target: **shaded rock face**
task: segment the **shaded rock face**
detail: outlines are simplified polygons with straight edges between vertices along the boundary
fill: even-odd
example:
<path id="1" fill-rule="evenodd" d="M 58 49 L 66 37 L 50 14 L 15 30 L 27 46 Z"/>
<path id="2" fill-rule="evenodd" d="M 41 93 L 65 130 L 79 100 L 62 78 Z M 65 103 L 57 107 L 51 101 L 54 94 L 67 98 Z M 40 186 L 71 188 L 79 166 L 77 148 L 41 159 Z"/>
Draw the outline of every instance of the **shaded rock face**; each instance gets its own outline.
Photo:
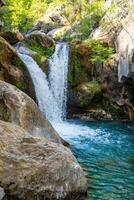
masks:
<path id="1" fill-rule="evenodd" d="M 0 32 L 0 36 L 2 37 L 8 42 L 12 45 L 13 45 L 20 41 L 24 39 L 21 33 L 16 31 L 16 32 L 11 31 L 13 32 L 9 31 L 3 31 L 5 32 Z"/>
<path id="2" fill-rule="evenodd" d="M 57 143 L 61 143 L 63 141 L 62 140 L 58 135 L 46 118 L 42 114 L 33 100 L 28 96 L 24 93 L 19 90 L 15 87 L 5 82 L 1 81 L 0 82 L 0 120 L 1 120 L 13 123 L 20 126 L 21 127 L 32 134 L 36 136 L 46 137 L 47 138 L 52 141 Z"/>
<path id="3" fill-rule="evenodd" d="M 4 198 L 5 194 L 4 189 L 0 187 L 0 200 L 2 200 Z"/>
<path id="4" fill-rule="evenodd" d="M 134 73 L 132 72 L 130 73 L 129 73 L 128 77 L 123 77 L 122 82 L 123 80 L 124 89 L 125 103 L 129 113 L 129 116 L 130 120 L 134 120 Z"/>
<path id="5" fill-rule="evenodd" d="M 44 33 L 40 31 L 35 31 L 31 32 L 31 33 L 27 35 L 26 40 L 25 38 L 26 42 L 30 45 L 37 46 L 42 46 L 44 48 L 48 48 L 53 46 L 54 44 L 54 40 L 50 37 L 48 36 Z"/>
<path id="6" fill-rule="evenodd" d="M 0 79 L 17 86 L 20 89 L 26 92 L 30 96 L 34 99 L 35 99 L 35 94 L 34 89 L 31 78 L 23 62 L 21 61 L 16 52 L 7 42 L 4 38 L 0 37 Z"/>
<path id="7" fill-rule="evenodd" d="M 0 0 L 0 7 L 5 5 L 5 1 L 4 0 Z"/>
<path id="8" fill-rule="evenodd" d="M 102 66 L 95 67 L 89 60 L 92 52 L 87 46 L 79 41 L 74 41 L 72 44 L 74 49 L 72 49 L 70 59 L 69 78 L 68 76 L 69 82 L 68 109 L 68 117 L 77 117 L 89 119 L 129 119 L 128 109 L 127 109 L 125 100 L 123 100 L 125 95 L 124 92 L 124 88 L 123 83 L 118 83 L 118 55 L 114 54 L 105 61 Z M 92 88 L 86 86 L 95 86 Z M 98 88 L 100 88 L 99 90 L 98 92 Z"/>
<path id="9" fill-rule="evenodd" d="M 13 124 L 1 121 L 0 122 L 0 182 L 0 186 L 4 188 L 7 200 L 40 200 L 44 199 L 51 200 L 85 200 L 87 187 L 85 178 L 82 170 L 74 157 L 69 149 L 60 144 L 53 143 L 45 138 L 36 138 L 32 136 L 27 132 L 23 129 Z"/>
<path id="10" fill-rule="evenodd" d="M 118 32 L 117 36 L 115 40 L 116 50 L 118 53 L 119 58 L 118 71 L 118 80 L 121 82 L 122 77 L 125 76 L 127 77 L 130 72 L 134 72 L 134 39 L 134 24 L 132 21 L 131 23 L 123 25 L 123 27 Z"/>

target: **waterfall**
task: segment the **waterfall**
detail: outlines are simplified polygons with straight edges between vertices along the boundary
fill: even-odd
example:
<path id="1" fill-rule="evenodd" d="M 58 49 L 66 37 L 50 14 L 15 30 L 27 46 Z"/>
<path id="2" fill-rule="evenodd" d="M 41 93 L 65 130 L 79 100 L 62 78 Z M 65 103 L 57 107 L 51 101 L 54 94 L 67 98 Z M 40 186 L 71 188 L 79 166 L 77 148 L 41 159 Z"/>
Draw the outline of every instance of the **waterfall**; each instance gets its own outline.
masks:
<path id="1" fill-rule="evenodd" d="M 68 54 L 69 50 L 67 45 L 63 43 L 59 44 L 57 44 L 56 47 L 55 52 L 49 61 L 49 77 L 50 89 L 54 97 L 54 100 L 56 105 L 54 108 L 53 115 L 54 119 L 60 120 L 66 117 L 66 110 L 67 92 L 67 83 L 68 65 Z"/>
<path id="2" fill-rule="evenodd" d="M 46 75 L 34 60 L 33 58 L 25 54 L 19 53 L 18 53 L 21 59 L 25 64 L 32 78 L 35 89 L 37 99 L 40 110 L 42 111 L 51 122 L 56 121 L 62 121 L 66 114 L 66 104 L 67 88 L 67 84 L 68 64 L 68 55 L 69 49 L 67 44 L 65 43 L 60 43 L 56 45 L 56 46 L 54 54 L 52 56 L 49 61 L 49 72 L 48 79 Z"/>

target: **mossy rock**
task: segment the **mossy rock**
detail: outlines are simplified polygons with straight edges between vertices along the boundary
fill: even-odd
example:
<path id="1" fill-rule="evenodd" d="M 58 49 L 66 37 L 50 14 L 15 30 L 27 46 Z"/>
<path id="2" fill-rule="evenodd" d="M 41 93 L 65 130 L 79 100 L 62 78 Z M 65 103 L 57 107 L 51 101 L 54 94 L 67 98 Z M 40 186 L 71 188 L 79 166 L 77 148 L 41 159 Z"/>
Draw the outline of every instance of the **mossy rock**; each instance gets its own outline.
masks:
<path id="1" fill-rule="evenodd" d="M 25 92 L 34 99 L 35 99 L 35 94 L 33 85 L 32 80 L 28 71 L 25 65 L 21 60 L 14 49 L 12 47 L 4 38 L 0 37 L 0 80 L 10 83 L 16 86 Z"/>
<path id="2" fill-rule="evenodd" d="M 47 49 L 54 46 L 55 44 L 54 40 L 50 37 L 48 36 L 44 33 L 40 31 L 34 31 L 28 35 L 25 39 L 25 42 L 30 45 L 32 46 L 39 47 L 44 47 L 42 48 Z"/>
<path id="3" fill-rule="evenodd" d="M 79 56 L 77 51 L 75 47 L 72 44 L 70 47 L 70 65 L 69 69 L 68 78 L 69 84 L 71 88 L 77 87 L 78 85 L 84 82 L 88 82 L 89 80 L 89 74 L 86 68 L 83 67 L 80 56 Z"/>
<path id="4" fill-rule="evenodd" d="M 101 84 L 100 84 L 96 82 L 85 82 L 81 84 L 75 89 L 75 90 L 77 97 L 77 103 L 79 107 L 86 107 L 90 105 L 90 104 L 96 103 L 101 101 L 103 96 Z M 93 103 L 92 102 L 93 100 Z"/>

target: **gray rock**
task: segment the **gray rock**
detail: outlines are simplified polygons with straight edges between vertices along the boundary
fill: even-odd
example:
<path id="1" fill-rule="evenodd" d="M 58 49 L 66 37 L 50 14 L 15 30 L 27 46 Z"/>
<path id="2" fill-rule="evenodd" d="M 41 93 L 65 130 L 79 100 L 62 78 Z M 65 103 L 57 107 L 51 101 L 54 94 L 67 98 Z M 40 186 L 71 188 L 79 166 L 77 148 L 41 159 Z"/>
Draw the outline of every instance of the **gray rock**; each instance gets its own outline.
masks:
<path id="1" fill-rule="evenodd" d="M 44 48 L 49 48 L 53 46 L 54 46 L 55 43 L 53 39 L 45 34 L 44 32 L 40 31 L 34 31 L 29 34 L 27 34 L 25 39 L 28 45 L 29 44 L 35 46 L 42 46 Z"/>
<path id="2" fill-rule="evenodd" d="M 4 189 L 0 187 L 0 200 L 2 200 L 4 198 L 5 194 Z"/>
<path id="3" fill-rule="evenodd" d="M 25 65 L 21 60 L 17 54 L 15 50 L 4 38 L 0 36 L 0 80 L 2 80 L 17 86 L 20 89 L 24 91 L 30 96 L 34 99 L 35 99 L 35 93 L 33 85 L 32 80 L 28 71 Z"/>
<path id="4" fill-rule="evenodd" d="M 15 47 L 15 49 L 16 49 L 18 53 L 29 55 L 29 56 L 33 57 L 38 54 L 27 47 L 23 44 L 22 43 L 18 43 Z"/>
<path id="5" fill-rule="evenodd" d="M 84 173 L 69 149 L 61 144 L 57 144 L 51 142 L 45 138 L 34 137 L 20 127 L 10 123 L 0 121 L 0 182 L 1 186 L 5 189 L 7 200 L 34 200 L 32 199 L 40 200 L 44 199 L 51 200 L 84 200 L 86 196 L 87 185 L 86 184 L 86 180 L 84 176 Z"/>
<path id="6" fill-rule="evenodd" d="M 41 112 L 36 104 L 31 98 L 21 91 L 14 86 L 2 81 L 0 81 L 0 120 L 1 120 L 13 123 L 20 126 L 21 127 L 32 134 L 36 136 L 45 137 L 50 140 L 57 143 L 65 143 L 59 136 L 52 126 Z"/>

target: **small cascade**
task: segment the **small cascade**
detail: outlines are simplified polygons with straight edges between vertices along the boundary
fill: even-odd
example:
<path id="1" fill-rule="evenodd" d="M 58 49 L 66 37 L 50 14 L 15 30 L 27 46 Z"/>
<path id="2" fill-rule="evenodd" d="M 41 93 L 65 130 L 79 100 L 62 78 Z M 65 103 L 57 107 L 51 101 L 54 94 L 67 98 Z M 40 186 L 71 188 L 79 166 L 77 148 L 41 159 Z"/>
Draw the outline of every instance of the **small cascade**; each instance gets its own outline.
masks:
<path id="1" fill-rule="evenodd" d="M 58 121 L 62 121 L 65 116 L 66 108 L 66 103 L 67 87 L 67 83 L 68 63 L 68 51 L 69 53 L 68 45 L 64 43 L 60 43 L 56 45 L 56 48 L 54 53 L 50 59 L 49 62 L 49 75 L 48 79 L 46 75 L 34 60 L 33 58 L 25 54 L 19 53 L 18 53 L 20 57 L 27 67 L 28 70 L 31 75 L 35 89 L 37 99 L 40 110 L 46 115 L 47 119 L 51 121 L 51 122 Z"/>
<path id="2" fill-rule="evenodd" d="M 53 95 L 56 106 L 54 107 L 53 114 L 53 119 L 56 120 L 64 119 L 66 116 L 66 110 L 67 92 L 67 83 L 68 65 L 68 54 L 69 50 L 68 49 L 68 45 L 61 43 L 62 44 L 57 44 L 56 47 L 55 52 L 49 61 L 49 72 L 50 70 L 49 77 L 50 89 Z"/>
<path id="3" fill-rule="evenodd" d="M 19 54 L 19 55 L 22 60 L 26 65 L 29 72 L 32 78 L 35 89 L 37 99 L 40 110 L 44 113 L 45 113 L 48 118 L 51 119 L 51 114 L 53 111 L 53 97 L 51 92 L 49 88 L 49 83 L 48 83 L 46 75 L 37 64 L 33 59 L 33 58 L 27 55 L 23 54 Z"/>

